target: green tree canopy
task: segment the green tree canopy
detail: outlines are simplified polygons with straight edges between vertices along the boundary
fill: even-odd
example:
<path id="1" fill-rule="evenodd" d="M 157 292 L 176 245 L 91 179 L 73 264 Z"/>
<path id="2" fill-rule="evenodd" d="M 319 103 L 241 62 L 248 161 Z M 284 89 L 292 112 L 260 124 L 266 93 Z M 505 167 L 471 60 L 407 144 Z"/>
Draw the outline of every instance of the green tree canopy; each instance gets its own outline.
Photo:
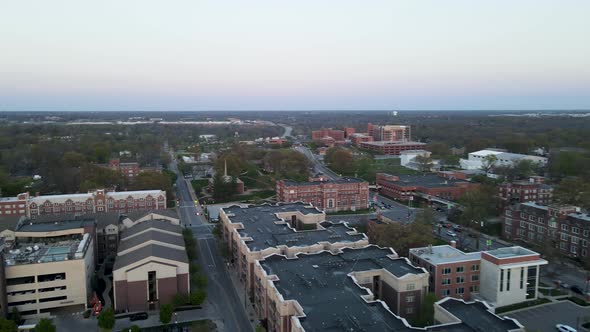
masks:
<path id="1" fill-rule="evenodd" d="M 35 332 L 54 332 L 56 331 L 56 327 L 53 323 L 51 319 L 44 318 L 39 321 L 35 327 Z"/>
<path id="2" fill-rule="evenodd" d="M 105 329 L 110 330 L 114 327 L 115 323 L 115 314 L 113 309 L 112 308 L 108 308 L 103 310 L 102 311 L 98 316 L 98 326 L 101 328 Z"/>
<path id="3" fill-rule="evenodd" d="M 161 323 L 166 324 L 170 323 L 172 319 L 173 311 L 173 306 L 170 304 L 165 304 L 160 306 L 160 311 L 159 318 Z"/>

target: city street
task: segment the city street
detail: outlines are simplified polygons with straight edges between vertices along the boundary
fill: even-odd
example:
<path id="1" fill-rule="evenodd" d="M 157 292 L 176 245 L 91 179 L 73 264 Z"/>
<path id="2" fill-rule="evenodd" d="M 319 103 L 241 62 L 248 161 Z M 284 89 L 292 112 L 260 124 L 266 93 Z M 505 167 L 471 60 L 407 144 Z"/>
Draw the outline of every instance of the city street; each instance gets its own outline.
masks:
<path id="1" fill-rule="evenodd" d="M 331 170 L 327 167 L 320 161 L 317 158 L 310 149 L 304 146 L 295 146 L 294 149 L 304 154 L 312 164 L 314 169 L 314 173 L 320 173 L 320 172 L 334 180 L 340 179 L 340 176 Z"/>
<path id="2" fill-rule="evenodd" d="M 206 274 L 208 278 L 207 292 L 208 294 L 207 300 L 214 308 L 217 315 L 221 317 L 226 331 L 252 331 L 253 327 L 242 305 L 235 305 L 243 302 L 239 297 L 229 275 L 224 262 L 217 248 L 217 241 L 212 233 L 213 225 L 208 224 L 203 216 L 203 212 L 200 206 L 195 206 L 194 201 L 191 197 L 187 183 L 179 172 L 178 172 L 174 158 L 170 169 L 178 174 L 178 178 L 176 182 L 178 197 L 180 203 L 179 210 L 182 224 L 186 227 L 191 228 L 197 241 L 199 263 L 202 272 Z M 195 212 L 200 213 L 197 216 Z"/>

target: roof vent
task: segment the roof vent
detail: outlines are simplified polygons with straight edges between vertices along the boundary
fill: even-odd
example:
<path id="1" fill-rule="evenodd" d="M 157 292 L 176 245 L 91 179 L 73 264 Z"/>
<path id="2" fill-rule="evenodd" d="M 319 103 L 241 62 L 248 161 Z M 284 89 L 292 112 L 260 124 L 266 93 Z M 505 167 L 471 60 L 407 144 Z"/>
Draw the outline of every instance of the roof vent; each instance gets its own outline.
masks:
<path id="1" fill-rule="evenodd" d="M 320 267 L 317 265 L 312 265 L 312 267 L 317 269 L 318 268 Z"/>

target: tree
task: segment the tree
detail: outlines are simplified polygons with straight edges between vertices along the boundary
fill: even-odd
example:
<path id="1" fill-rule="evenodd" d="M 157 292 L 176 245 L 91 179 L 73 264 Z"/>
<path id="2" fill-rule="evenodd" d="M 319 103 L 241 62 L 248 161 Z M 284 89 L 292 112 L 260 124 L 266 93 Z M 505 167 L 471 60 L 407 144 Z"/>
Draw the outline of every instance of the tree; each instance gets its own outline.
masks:
<path id="1" fill-rule="evenodd" d="M 335 147 L 327 150 L 325 160 L 328 164 L 331 169 L 338 173 L 345 174 L 351 174 L 354 170 L 353 160 L 354 161 L 352 153 L 348 150 L 341 148 Z"/>
<path id="2" fill-rule="evenodd" d="M 368 234 L 370 242 L 381 246 L 394 248 L 400 256 L 407 256 L 410 248 L 422 247 L 432 243 L 434 239 L 432 233 L 432 224 L 434 220 L 434 216 L 431 211 L 426 210 L 418 214 L 413 222 L 409 223 L 405 223 L 401 221 L 381 224 L 371 223 L 368 229 Z"/>
<path id="3" fill-rule="evenodd" d="M 586 209 L 590 208 L 590 183 L 579 178 L 566 178 L 559 183 L 555 189 L 554 196 L 555 194 L 555 200 L 563 204 L 568 204 L 585 208 Z"/>
<path id="4" fill-rule="evenodd" d="M 56 331 L 56 327 L 53 323 L 51 319 L 44 318 L 39 321 L 35 327 L 35 332 L 54 332 Z"/>
<path id="5" fill-rule="evenodd" d="M 17 325 L 13 320 L 9 320 L 2 317 L 0 317 L 0 332 L 17 332 Z"/>
<path id="6" fill-rule="evenodd" d="M 420 154 L 415 157 L 415 161 L 418 165 L 419 170 L 423 172 L 429 172 L 431 169 L 433 165 L 433 161 L 431 157 L 425 154 Z"/>
<path id="7" fill-rule="evenodd" d="M 172 303 L 174 307 L 179 307 L 185 305 L 188 301 L 188 300 L 187 296 L 180 294 L 176 293 L 173 298 Z"/>
<path id="8" fill-rule="evenodd" d="M 492 154 L 490 154 L 483 157 L 481 169 L 487 173 L 491 171 L 495 166 L 497 162 L 497 158 L 496 155 Z"/>
<path id="9" fill-rule="evenodd" d="M 170 304 L 165 304 L 160 306 L 160 311 L 159 318 L 161 323 L 166 324 L 170 323 L 173 313 L 173 306 Z"/>
<path id="10" fill-rule="evenodd" d="M 190 304 L 193 305 L 198 305 L 202 304 L 205 299 L 207 295 L 206 291 L 200 289 L 190 294 L 189 299 L 190 297 Z"/>
<path id="11" fill-rule="evenodd" d="M 98 316 L 98 326 L 103 329 L 110 330 L 114 327 L 115 323 L 115 314 L 113 309 L 111 308 L 107 308 L 102 311 Z"/>
<path id="12" fill-rule="evenodd" d="M 458 198 L 458 203 L 462 205 L 463 209 L 459 219 L 459 223 L 466 227 L 470 228 L 476 226 L 481 227 L 482 223 L 489 217 L 495 215 L 498 204 L 498 200 L 496 196 L 496 189 L 494 186 L 482 185 L 479 189 L 469 191 Z M 479 238 L 476 244 L 476 248 L 479 249 Z M 460 243 L 461 247 L 464 244 Z"/>
<path id="13" fill-rule="evenodd" d="M 22 319 L 21 315 L 19 311 L 16 307 L 13 307 L 13 308 L 10 314 L 10 319 L 16 323 L 19 326 L 22 320 Z"/>
<path id="14" fill-rule="evenodd" d="M 449 155 L 444 157 L 441 160 L 443 164 L 444 165 L 448 167 L 459 167 L 460 165 L 460 156 L 456 155 Z"/>
<path id="15" fill-rule="evenodd" d="M 419 327 L 423 327 L 428 326 L 434 324 L 434 305 L 437 300 L 435 293 L 427 293 L 424 298 L 420 306 L 420 310 L 417 318 L 414 320 L 413 325 Z"/>

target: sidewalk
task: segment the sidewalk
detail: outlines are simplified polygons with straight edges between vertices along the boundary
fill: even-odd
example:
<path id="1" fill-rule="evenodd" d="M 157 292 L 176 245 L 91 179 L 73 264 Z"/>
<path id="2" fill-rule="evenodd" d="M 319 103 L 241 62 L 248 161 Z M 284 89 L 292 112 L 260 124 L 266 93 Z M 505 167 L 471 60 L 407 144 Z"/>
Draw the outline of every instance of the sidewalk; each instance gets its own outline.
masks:
<path id="1" fill-rule="evenodd" d="M 244 287 L 245 287 L 244 283 L 240 281 L 236 270 L 232 267 L 228 267 L 226 263 L 225 267 L 236 291 L 241 301 L 240 305 L 246 306 L 246 313 L 252 325 L 254 331 L 257 325 L 258 325 L 258 321 L 253 305 L 248 297 L 246 296 Z"/>

